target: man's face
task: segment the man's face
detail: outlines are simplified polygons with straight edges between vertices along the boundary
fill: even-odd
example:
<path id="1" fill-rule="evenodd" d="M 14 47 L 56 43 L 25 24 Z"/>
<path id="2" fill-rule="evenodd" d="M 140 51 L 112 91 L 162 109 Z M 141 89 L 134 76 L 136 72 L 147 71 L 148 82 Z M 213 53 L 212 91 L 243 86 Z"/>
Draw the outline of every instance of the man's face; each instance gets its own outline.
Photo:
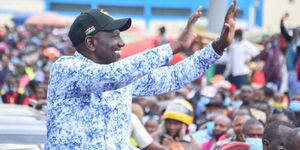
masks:
<path id="1" fill-rule="evenodd" d="M 229 123 L 227 119 L 226 121 L 226 118 L 221 117 L 217 117 L 215 120 L 215 125 L 213 130 L 213 134 L 217 136 L 219 136 L 226 133 L 230 126 L 230 121 Z"/>
<path id="2" fill-rule="evenodd" d="M 167 134 L 173 137 L 174 137 L 178 136 L 183 124 L 182 122 L 176 120 L 170 119 L 166 119 L 165 121 L 165 125 L 167 132 Z"/>
<path id="3" fill-rule="evenodd" d="M 40 87 L 36 89 L 36 97 L 39 99 L 46 99 L 46 90 L 44 88 Z"/>
<path id="4" fill-rule="evenodd" d="M 255 91 L 254 90 L 253 99 L 256 100 L 266 100 L 266 97 L 263 90 L 259 89 Z"/>
<path id="5" fill-rule="evenodd" d="M 270 108 L 271 109 L 268 103 L 254 103 L 252 106 L 252 107 L 262 111 L 268 116 L 269 116 L 271 112 Z"/>
<path id="6" fill-rule="evenodd" d="M 235 133 L 239 140 L 242 140 L 241 133 L 241 129 L 242 131 L 243 125 L 244 125 L 246 121 L 250 119 L 250 116 L 246 115 L 241 115 L 243 116 L 236 116 L 234 119 L 233 124 L 233 128 Z"/>
<path id="7" fill-rule="evenodd" d="M 248 138 L 262 138 L 263 133 L 264 129 L 264 127 L 262 125 L 258 124 L 252 124 L 254 125 L 250 125 L 248 129 L 247 133 L 243 133 L 245 134 L 245 139 Z"/>
<path id="8" fill-rule="evenodd" d="M 101 31 L 97 33 L 93 36 L 95 49 L 94 52 L 95 57 L 97 62 L 95 63 L 104 64 L 108 64 L 117 61 L 120 57 L 121 48 L 125 46 L 125 44 L 121 38 L 120 35 L 120 31 L 118 30 L 113 30 L 115 31 L 111 31 L 103 32 Z"/>
<path id="9" fill-rule="evenodd" d="M 253 95 L 253 89 L 249 86 L 245 86 L 247 85 L 243 86 L 242 86 L 240 94 L 240 97 L 243 102 L 250 103 L 251 99 L 252 101 Z"/>
<path id="10" fill-rule="evenodd" d="M 275 93 L 274 97 L 274 101 L 279 102 L 283 102 L 284 95 L 278 92 L 276 93 Z"/>
<path id="11" fill-rule="evenodd" d="M 272 139 L 272 141 L 269 141 L 269 150 L 285 150 L 284 145 L 285 138 L 288 133 L 289 132 L 291 128 L 284 126 L 280 125 L 277 129 L 277 131 L 273 131 L 277 133 L 277 136 Z"/>
<path id="12" fill-rule="evenodd" d="M 267 150 L 285 150 L 283 141 L 281 141 L 283 140 L 279 138 L 275 138 L 271 141 L 270 141 L 269 145 L 269 149 Z"/>

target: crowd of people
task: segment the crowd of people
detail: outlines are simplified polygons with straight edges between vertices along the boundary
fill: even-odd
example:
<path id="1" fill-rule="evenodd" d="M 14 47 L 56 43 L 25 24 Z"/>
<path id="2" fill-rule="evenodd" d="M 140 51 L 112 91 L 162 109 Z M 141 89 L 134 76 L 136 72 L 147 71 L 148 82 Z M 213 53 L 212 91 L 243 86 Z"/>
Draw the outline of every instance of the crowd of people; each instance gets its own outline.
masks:
<path id="1" fill-rule="evenodd" d="M 187 86 L 177 91 L 153 96 L 139 97 L 133 99 L 131 118 L 131 133 L 130 142 L 131 148 L 149 149 L 195 150 L 199 149 L 206 150 L 279 150 L 283 149 L 290 150 L 297 150 L 300 146 L 300 61 L 300 28 L 294 28 L 291 36 L 285 27 L 284 21 L 288 18 L 288 14 L 284 14 L 280 24 L 281 34 L 264 35 L 261 42 L 264 46 L 264 50 L 259 50 L 243 38 L 243 30 L 236 30 L 234 40 L 217 64 L 221 70 L 217 70 L 215 76 L 209 80 L 208 84 L 203 84 L 203 76 Z M 0 30 L 0 57 L 1 61 L 0 70 L 1 103 L 27 105 L 39 109 L 46 108 L 47 90 L 51 65 L 61 56 L 69 56 L 74 55 L 75 50 L 64 29 L 57 29 L 45 26 L 16 26 L 14 27 L 5 27 Z M 264 66 L 262 70 L 250 70 L 247 64 L 250 61 L 264 61 Z M 262 73 L 260 84 L 254 84 L 255 73 Z M 219 66 L 226 66 L 225 69 Z"/>
<path id="2" fill-rule="evenodd" d="M 74 49 L 66 34 L 65 29 L 58 29 L 47 26 L 30 26 L 16 25 L 13 27 L 4 26 L 0 31 L 0 47 L 1 67 L 0 76 L 1 98 L 1 103 L 10 104 L 30 105 L 32 106 L 38 103 L 44 104 L 46 99 L 49 71 L 52 63 L 61 55 L 70 55 L 74 53 Z"/>

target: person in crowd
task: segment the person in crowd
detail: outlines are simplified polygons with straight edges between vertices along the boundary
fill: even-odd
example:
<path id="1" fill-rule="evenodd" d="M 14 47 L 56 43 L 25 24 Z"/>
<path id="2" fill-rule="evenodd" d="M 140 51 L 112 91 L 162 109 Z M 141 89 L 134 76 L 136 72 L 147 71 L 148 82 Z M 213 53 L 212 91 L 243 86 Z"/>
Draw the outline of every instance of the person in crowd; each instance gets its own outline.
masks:
<path id="1" fill-rule="evenodd" d="M 37 82 L 33 80 L 28 83 L 28 87 L 29 95 L 24 98 L 24 100 L 23 104 L 27 105 L 31 103 L 36 103 L 40 100 L 46 100 L 46 93 L 47 89 L 42 85 L 42 83 Z"/>
<path id="2" fill-rule="evenodd" d="M 18 84 L 17 79 L 12 76 L 8 76 L 10 77 L 7 77 L 5 82 L 3 86 L 4 92 L 2 96 L 3 103 L 8 104 L 13 104 L 28 105 L 28 103 L 24 102 L 24 96 L 18 89 Z"/>
<path id="3" fill-rule="evenodd" d="M 242 135 L 244 142 L 250 145 L 250 149 L 257 150 L 262 150 L 262 136 L 264 131 L 264 127 L 262 123 L 259 121 L 255 119 L 250 119 L 246 121 L 242 129 Z"/>
<path id="4" fill-rule="evenodd" d="M 286 13 L 282 15 L 280 23 L 280 28 L 282 36 L 284 37 L 287 43 L 286 63 L 287 64 L 288 76 L 288 91 L 289 99 L 293 98 L 293 96 L 300 93 L 300 81 L 297 80 L 296 65 L 298 57 L 299 59 L 300 43 L 300 32 L 298 28 L 293 29 L 293 35 L 291 36 L 288 32 L 284 24 L 284 23 L 287 19 L 290 16 L 288 15 L 290 14 Z"/>
<path id="5" fill-rule="evenodd" d="M 263 133 L 262 139 L 263 145 L 263 150 L 280 150 L 284 149 L 284 141 L 288 132 L 295 126 L 287 122 L 281 121 L 275 121 L 266 126 L 266 127 Z"/>
<path id="6" fill-rule="evenodd" d="M 239 107 L 246 109 L 244 110 L 252 115 L 250 116 L 252 116 L 263 123 L 266 123 L 267 119 L 267 114 L 264 113 L 264 112 L 253 107 L 254 105 L 254 101 L 253 97 L 254 91 L 253 87 L 250 85 L 243 85 L 240 90 L 240 98 L 242 101 L 243 102 L 241 106 Z"/>
<path id="7" fill-rule="evenodd" d="M 233 121 L 232 125 L 233 123 L 234 136 L 232 137 L 230 137 L 222 141 L 217 142 L 213 149 L 213 150 L 217 150 L 221 148 L 224 144 L 231 142 L 244 142 L 244 140 L 241 133 L 243 126 L 247 120 L 251 119 L 251 117 L 247 114 L 242 114 L 240 115 L 236 115 L 233 120 Z"/>
<path id="8" fill-rule="evenodd" d="M 152 135 L 154 141 L 163 145 L 174 142 L 178 142 L 178 145 L 182 145 L 179 147 L 183 147 L 184 150 L 199 150 L 200 148 L 199 144 L 195 141 L 193 137 L 188 134 L 188 125 L 192 123 L 193 121 L 193 109 L 190 103 L 185 100 L 174 100 L 167 106 L 166 110 L 163 115 L 163 119 L 162 122 L 159 127 L 158 131 L 154 132 Z"/>
<path id="9" fill-rule="evenodd" d="M 138 118 L 141 122 L 144 116 L 144 112 L 143 109 L 140 105 L 133 103 L 131 106 L 131 112 L 135 114 Z"/>
<path id="10" fill-rule="evenodd" d="M 241 99 L 243 103 L 241 107 L 248 107 L 252 106 L 252 105 L 254 101 L 253 97 L 254 91 L 253 87 L 250 85 L 243 85 L 240 90 L 240 99 Z"/>
<path id="11" fill-rule="evenodd" d="M 295 128 L 293 129 L 287 134 L 285 139 L 284 142 L 284 148 L 287 150 L 300 150 L 300 128 Z"/>
<path id="12" fill-rule="evenodd" d="M 141 121 L 133 112 L 131 115 L 131 136 L 130 140 L 131 144 L 131 149 L 134 149 L 139 148 L 145 150 L 164 150 L 168 147 L 165 147 L 159 144 L 154 142 L 153 138 L 151 136 L 146 130 L 141 122 Z"/>
<path id="13" fill-rule="evenodd" d="M 257 56 L 259 54 L 259 50 L 247 40 L 243 39 L 243 30 L 239 29 L 238 28 L 235 32 L 234 41 L 232 44 L 228 49 L 228 62 L 226 67 L 225 74 L 228 78 L 228 79 L 232 84 L 236 85 L 237 89 L 240 89 L 242 85 L 249 83 L 248 79 L 248 75 L 250 72 L 249 68 L 248 68 L 247 64 L 250 60 L 249 58 Z"/>
<path id="14" fill-rule="evenodd" d="M 289 118 L 288 116 L 283 113 L 274 113 L 276 114 L 272 114 L 268 119 L 267 124 L 268 125 L 273 122 L 276 121 L 281 121 L 289 123 L 293 123 L 292 122 Z"/>
<path id="15" fill-rule="evenodd" d="M 226 132 L 230 129 L 231 125 L 231 120 L 226 116 L 222 115 L 218 115 L 215 119 L 214 122 L 214 126 L 212 135 L 210 139 L 206 142 L 202 144 L 201 143 L 202 150 L 209 150 L 214 147 L 219 140 L 221 140 L 220 137 L 223 137 L 221 136 L 226 135 Z"/>
<path id="16" fill-rule="evenodd" d="M 155 38 L 154 42 L 154 46 L 158 46 L 168 43 L 168 40 L 166 34 L 166 30 L 165 26 L 161 26 L 159 29 L 159 35 Z"/>
<path id="17" fill-rule="evenodd" d="M 205 143 L 211 139 L 212 139 L 213 135 L 214 126 L 215 122 L 213 121 L 221 114 L 217 113 L 212 113 L 208 115 L 206 115 L 205 122 L 203 124 L 199 125 L 198 130 L 194 133 L 192 135 L 195 140 L 201 145 L 204 143 Z"/>
<path id="18" fill-rule="evenodd" d="M 241 133 L 242 133 L 242 129 L 245 123 L 250 119 L 251 119 L 251 116 L 245 114 L 243 115 L 236 115 L 234 118 L 233 123 L 233 127 L 235 135 L 235 136 L 231 138 L 231 141 L 242 141 L 244 140 Z"/>
<path id="19" fill-rule="evenodd" d="M 152 117 L 150 117 L 145 123 L 144 125 L 146 129 L 149 134 L 153 134 L 154 132 L 158 130 L 159 121 L 158 118 Z"/>
<path id="20" fill-rule="evenodd" d="M 282 112 L 283 110 L 283 109 L 287 108 L 287 104 L 285 104 L 284 99 L 284 94 L 279 92 L 275 92 L 274 97 L 274 101 L 271 101 L 271 105 L 273 108 L 273 112 Z"/>
<path id="21" fill-rule="evenodd" d="M 214 99 L 211 99 L 209 103 L 205 105 L 206 110 L 205 111 L 206 115 L 210 115 L 215 113 L 222 114 L 226 114 L 227 108 L 224 104 L 224 102 L 213 98 Z"/>
<path id="22" fill-rule="evenodd" d="M 264 65 L 263 69 L 265 77 L 266 82 L 271 82 L 277 85 L 279 85 L 279 83 L 281 80 L 282 75 L 281 74 L 281 63 L 280 58 L 282 58 L 282 54 L 280 49 L 279 40 L 279 35 L 275 34 L 271 37 L 270 41 L 268 41 L 263 51 L 261 51 L 259 55 L 257 57 L 262 60 L 264 61 Z"/>
<path id="23" fill-rule="evenodd" d="M 4 55 L 4 56 L 1 57 L 1 65 L 2 69 L 0 71 L 0 80 L 5 81 L 5 79 L 11 75 L 12 73 L 11 69 L 9 67 L 10 61 L 9 63 L 9 58 Z"/>
<path id="24" fill-rule="evenodd" d="M 261 111 L 265 113 L 267 118 L 271 115 L 272 111 L 272 109 L 268 102 L 264 101 L 254 101 L 254 104 L 253 102 L 252 108 L 254 108 Z"/>
<path id="25" fill-rule="evenodd" d="M 298 94 L 294 96 L 293 97 L 290 102 L 289 107 L 290 111 L 291 110 L 295 117 L 294 116 L 293 121 L 296 127 L 300 127 L 300 94 Z"/>
<path id="26" fill-rule="evenodd" d="M 256 89 L 254 90 L 253 99 L 255 100 L 259 100 L 269 102 L 273 99 L 274 95 L 274 91 L 271 89 L 265 86 L 261 87 L 263 88 Z"/>

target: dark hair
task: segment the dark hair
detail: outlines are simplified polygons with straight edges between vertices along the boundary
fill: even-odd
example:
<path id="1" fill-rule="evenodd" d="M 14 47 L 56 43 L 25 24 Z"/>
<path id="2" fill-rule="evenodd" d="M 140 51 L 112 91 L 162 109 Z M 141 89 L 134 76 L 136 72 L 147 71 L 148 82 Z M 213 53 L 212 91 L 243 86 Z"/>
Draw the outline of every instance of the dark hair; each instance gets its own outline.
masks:
<path id="1" fill-rule="evenodd" d="M 234 119 L 236 117 L 234 116 L 248 115 L 252 118 L 254 118 L 254 117 L 251 112 L 249 108 L 244 106 L 241 107 L 237 110 L 235 112 L 233 116 Z M 238 113 L 236 112 L 240 110 L 246 110 L 247 113 Z"/>
<path id="2" fill-rule="evenodd" d="M 243 31 L 241 29 L 237 29 L 235 32 L 235 37 L 242 39 L 243 35 Z"/>
<path id="3" fill-rule="evenodd" d="M 283 113 L 275 113 L 277 114 L 272 114 L 268 119 L 267 124 L 269 124 L 275 121 L 277 121 L 277 118 L 281 117 L 285 117 L 284 116 L 288 118 L 290 121 L 290 118 L 286 115 Z"/>
<path id="4" fill-rule="evenodd" d="M 255 108 L 262 111 L 264 110 L 261 110 L 259 106 L 266 105 L 268 110 L 270 111 L 268 112 L 270 112 L 272 108 L 269 104 L 268 102 L 261 100 L 255 100 L 254 103 L 255 104 L 257 105 L 254 105 Z"/>
<path id="5" fill-rule="evenodd" d="M 161 35 L 165 34 L 166 29 L 165 28 L 164 26 L 163 26 L 159 28 L 159 31 Z"/>
<path id="6" fill-rule="evenodd" d="M 297 135 L 299 135 L 300 133 L 300 128 L 296 128 L 294 129 L 290 132 L 288 134 L 285 139 L 285 147 L 289 149 L 292 149 L 297 147 L 295 145 L 299 144 L 298 141 L 300 139 L 297 139 Z"/>
<path id="7" fill-rule="evenodd" d="M 270 141 L 274 138 L 278 138 L 278 129 L 280 125 L 292 128 L 296 127 L 290 123 L 289 123 L 282 121 L 275 121 L 271 123 L 265 128 L 262 138 L 262 139 L 266 139 Z"/>
<path id="8" fill-rule="evenodd" d="M 261 125 L 263 128 L 263 124 L 259 121 L 256 119 L 252 118 L 248 120 L 247 120 L 243 126 L 242 131 L 243 133 L 247 133 L 247 131 L 248 131 L 250 126 L 253 125 Z"/>
<path id="9" fill-rule="evenodd" d="M 27 86 L 28 88 L 34 91 L 35 91 L 38 86 L 39 82 L 34 80 L 33 80 L 29 82 Z"/>
<path id="10" fill-rule="evenodd" d="M 274 91 L 272 89 L 265 86 L 261 88 L 263 91 L 265 96 L 269 97 L 267 98 L 274 97 Z"/>

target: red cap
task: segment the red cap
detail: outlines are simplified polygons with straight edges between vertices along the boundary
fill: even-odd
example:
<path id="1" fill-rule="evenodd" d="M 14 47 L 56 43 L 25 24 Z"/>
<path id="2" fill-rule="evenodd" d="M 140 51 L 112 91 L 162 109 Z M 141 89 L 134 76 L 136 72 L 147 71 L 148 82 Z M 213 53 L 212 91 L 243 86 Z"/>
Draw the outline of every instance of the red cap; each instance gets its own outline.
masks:
<path id="1" fill-rule="evenodd" d="M 219 150 L 248 150 L 250 149 L 250 145 L 242 142 L 228 142 L 230 143 L 226 143 L 221 146 Z"/>

